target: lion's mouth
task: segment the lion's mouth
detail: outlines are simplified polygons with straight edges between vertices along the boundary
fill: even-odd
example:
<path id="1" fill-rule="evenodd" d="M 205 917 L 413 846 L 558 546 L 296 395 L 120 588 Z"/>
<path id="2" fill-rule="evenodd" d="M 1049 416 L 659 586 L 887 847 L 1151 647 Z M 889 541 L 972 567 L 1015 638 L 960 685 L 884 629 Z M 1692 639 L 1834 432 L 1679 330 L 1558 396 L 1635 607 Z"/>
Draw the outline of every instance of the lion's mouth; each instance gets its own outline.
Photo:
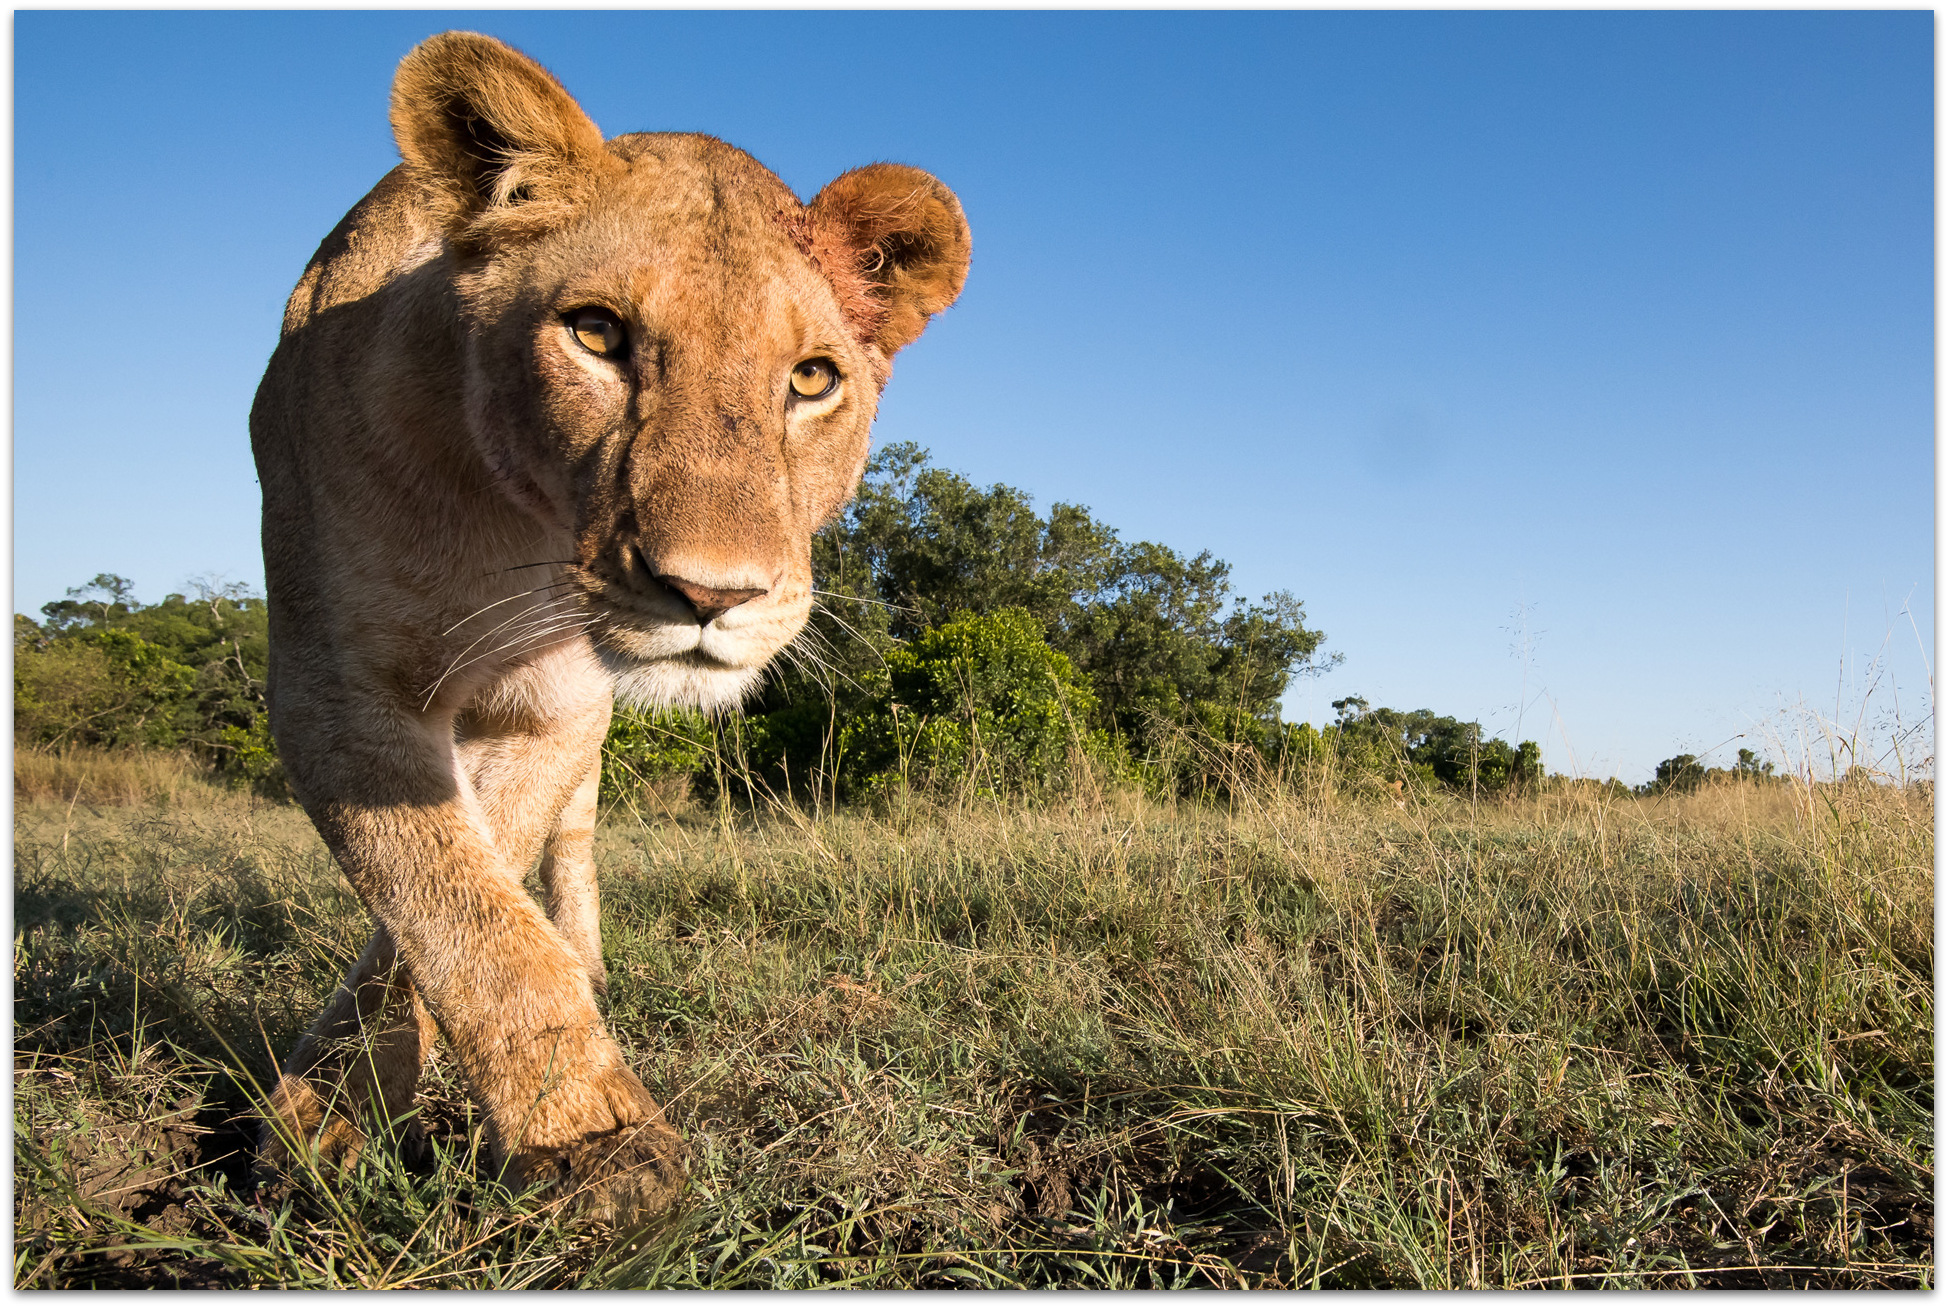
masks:
<path id="1" fill-rule="evenodd" d="M 631 657 L 644 661 L 673 661 L 702 666 L 735 667 L 742 661 L 718 641 L 711 640 L 711 630 L 692 621 L 674 621 L 632 608 L 610 608 L 600 614 L 600 620 L 595 629 L 599 642 L 610 645 Z"/>
<path id="2" fill-rule="evenodd" d="M 725 661 L 699 648 L 685 653 L 666 657 L 658 661 L 677 667 L 707 671 L 713 670 L 726 671 L 739 671 L 739 665 Z"/>
<path id="3" fill-rule="evenodd" d="M 691 622 L 685 632 L 671 623 L 644 627 L 606 622 L 597 630 L 594 648 L 602 664 L 613 678 L 617 699 L 643 708 L 694 707 L 717 711 L 737 708 L 754 689 L 769 653 L 756 658 L 738 658 L 739 650 L 714 647 L 708 629 Z"/>
<path id="4" fill-rule="evenodd" d="M 770 622 L 751 628 L 728 629 L 720 622 L 700 623 L 688 616 L 679 618 L 652 611 L 639 604 L 617 605 L 598 595 L 594 607 L 600 618 L 594 630 L 598 642 L 618 657 L 636 663 L 658 663 L 705 671 L 739 672 L 759 668 L 776 652 L 768 639 Z"/>
<path id="5" fill-rule="evenodd" d="M 776 590 L 717 610 L 716 595 L 679 594 L 663 583 L 654 587 L 629 583 L 651 578 L 606 576 L 601 568 L 586 565 L 576 570 L 587 597 L 588 612 L 596 621 L 590 633 L 599 658 L 614 678 L 618 699 L 646 706 L 688 705 L 716 709 L 736 707 L 756 685 L 766 666 L 798 632 L 810 610 L 809 595 L 798 605 Z"/>

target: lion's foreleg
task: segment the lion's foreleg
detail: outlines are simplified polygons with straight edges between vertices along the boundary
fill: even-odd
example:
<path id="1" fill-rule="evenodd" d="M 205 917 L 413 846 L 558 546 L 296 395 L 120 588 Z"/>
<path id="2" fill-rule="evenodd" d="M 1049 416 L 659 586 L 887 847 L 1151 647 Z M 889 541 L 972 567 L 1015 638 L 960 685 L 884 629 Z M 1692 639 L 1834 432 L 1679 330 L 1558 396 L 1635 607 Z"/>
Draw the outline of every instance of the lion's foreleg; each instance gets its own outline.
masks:
<path id="1" fill-rule="evenodd" d="M 288 1171 L 298 1149 L 315 1149 L 324 1161 L 349 1166 L 363 1148 L 369 1124 L 394 1124 L 409 1110 L 422 1065 L 436 1037 L 436 1030 L 388 933 L 381 927 L 335 992 L 333 998 L 288 1059 L 273 1090 L 260 1148 L 260 1163 L 274 1171 Z M 415 1121 L 406 1127 L 406 1139 L 416 1141 L 424 1134 Z"/>
<path id="2" fill-rule="evenodd" d="M 606 972 L 602 956 L 599 923 L 599 895 L 593 845 L 600 781 L 599 750 L 579 787 L 563 811 L 544 848 L 539 870 L 552 923 L 585 963 L 592 983 L 598 994 L 606 991 Z"/>
<path id="3" fill-rule="evenodd" d="M 683 1146 L 602 1025 L 584 962 L 528 894 L 494 848 L 478 810 L 463 795 L 444 803 L 381 806 L 319 804 L 319 824 L 360 894 L 398 945 L 416 986 L 486 1112 L 493 1144 L 509 1163 L 511 1180 L 554 1178 L 583 1193 L 587 1210 L 612 1217 L 661 1206 L 673 1198 L 683 1179 Z"/>
<path id="4" fill-rule="evenodd" d="M 459 755 L 496 848 L 513 867 L 536 862 L 551 921 L 583 963 L 597 992 L 607 987 L 599 933 L 599 900 L 593 850 L 603 741 L 610 723 L 611 699 L 607 677 L 583 650 L 571 647 L 508 674 L 468 709 Z"/>

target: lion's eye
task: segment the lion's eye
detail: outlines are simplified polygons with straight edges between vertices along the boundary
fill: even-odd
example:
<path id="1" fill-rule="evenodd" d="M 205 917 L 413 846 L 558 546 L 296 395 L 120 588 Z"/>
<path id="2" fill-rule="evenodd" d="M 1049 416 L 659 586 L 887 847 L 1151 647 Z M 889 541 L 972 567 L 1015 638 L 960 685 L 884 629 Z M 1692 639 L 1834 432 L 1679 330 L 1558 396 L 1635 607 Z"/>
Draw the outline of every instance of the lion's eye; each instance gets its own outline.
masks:
<path id="1" fill-rule="evenodd" d="M 567 324 L 579 343 L 593 353 L 610 358 L 618 357 L 625 352 L 627 344 L 626 330 L 615 316 L 606 310 L 591 308 L 575 310 L 567 316 Z"/>
<path id="2" fill-rule="evenodd" d="M 831 393 L 837 385 L 839 378 L 838 371 L 831 361 L 820 357 L 800 362 L 792 371 L 790 378 L 791 388 L 795 395 L 804 399 L 815 399 L 822 398 Z"/>

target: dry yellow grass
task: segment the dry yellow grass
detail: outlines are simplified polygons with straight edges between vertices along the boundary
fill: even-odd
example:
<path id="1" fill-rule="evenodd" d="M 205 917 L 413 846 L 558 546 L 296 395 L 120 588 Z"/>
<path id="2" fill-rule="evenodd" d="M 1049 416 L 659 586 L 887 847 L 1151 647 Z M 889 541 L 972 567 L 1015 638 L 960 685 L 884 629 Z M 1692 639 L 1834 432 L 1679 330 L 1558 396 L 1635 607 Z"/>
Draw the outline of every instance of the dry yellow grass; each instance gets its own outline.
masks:
<path id="1" fill-rule="evenodd" d="M 14 788 L 18 801 L 128 805 L 193 796 L 200 798 L 217 789 L 207 767 L 185 754 L 155 750 L 104 750 L 74 745 L 47 751 L 17 747 L 14 760 Z"/>
<path id="2" fill-rule="evenodd" d="M 144 810 L 23 802 L 16 822 L 17 1280 L 21 1285 L 588 1286 L 1914 1286 L 1933 1282 L 1933 795 L 1923 786 L 1739 786 L 1645 800 L 1569 785 L 1515 803 L 1348 797 L 1327 784 L 1247 794 L 1228 806 L 1162 802 L 1116 788 L 1044 806 L 907 799 L 876 812 L 714 808 L 679 802 L 649 824 L 613 816 L 600 833 L 611 1027 L 699 1153 L 689 1206 L 672 1224 L 625 1242 L 556 1222 L 476 1174 L 477 1123 L 443 1065 L 421 1095 L 436 1153 L 410 1166 L 377 1151 L 333 1198 L 302 1195 L 270 1224 L 237 1194 L 230 1125 L 364 938 L 365 919 L 296 809 L 229 796 Z"/>

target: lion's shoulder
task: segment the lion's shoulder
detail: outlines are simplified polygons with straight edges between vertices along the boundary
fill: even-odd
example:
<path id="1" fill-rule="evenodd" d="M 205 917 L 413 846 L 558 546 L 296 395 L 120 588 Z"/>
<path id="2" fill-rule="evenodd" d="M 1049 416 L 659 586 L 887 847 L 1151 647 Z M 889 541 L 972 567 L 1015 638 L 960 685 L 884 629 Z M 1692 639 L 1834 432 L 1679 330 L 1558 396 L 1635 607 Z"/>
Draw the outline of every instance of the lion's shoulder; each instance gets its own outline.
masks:
<path id="1" fill-rule="evenodd" d="M 429 220 L 403 165 L 393 168 L 322 240 L 287 302 L 282 331 L 288 337 L 333 307 L 369 297 L 405 271 L 436 256 L 440 249 L 439 234 Z"/>

